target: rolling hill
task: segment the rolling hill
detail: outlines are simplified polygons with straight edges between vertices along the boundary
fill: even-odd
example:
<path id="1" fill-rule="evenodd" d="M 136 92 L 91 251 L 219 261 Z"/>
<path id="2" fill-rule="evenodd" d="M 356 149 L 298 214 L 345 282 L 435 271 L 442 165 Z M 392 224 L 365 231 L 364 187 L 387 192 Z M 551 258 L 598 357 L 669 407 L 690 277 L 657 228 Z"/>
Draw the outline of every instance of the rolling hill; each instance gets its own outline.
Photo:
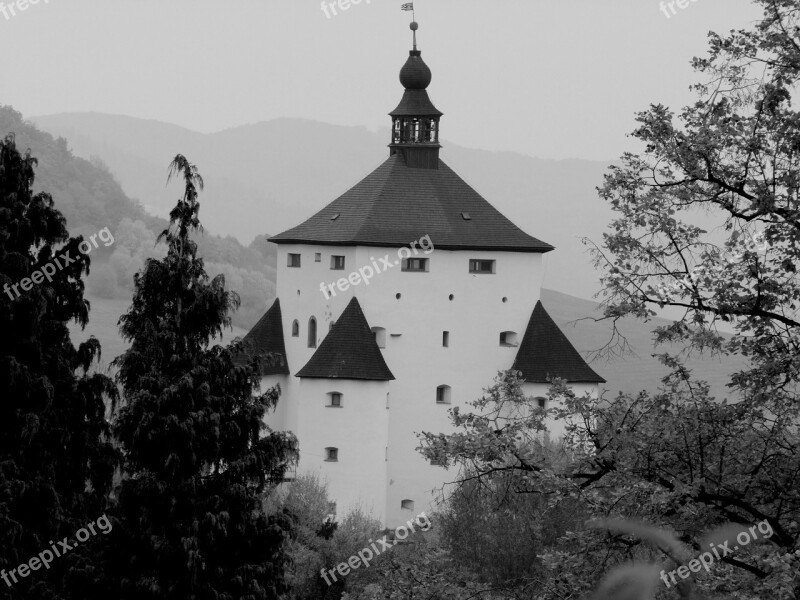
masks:
<path id="1" fill-rule="evenodd" d="M 200 239 L 201 253 L 210 265 L 249 298 L 250 312 L 239 318 L 239 327 L 226 338 L 244 334 L 274 295 L 275 251 L 265 240 L 268 231 L 276 231 L 298 222 L 348 188 L 383 158 L 385 136 L 357 128 L 339 127 L 306 121 L 281 120 L 205 135 L 169 125 L 125 117 L 84 114 L 36 118 L 38 124 L 55 134 L 69 139 L 55 139 L 24 120 L 8 107 L 0 109 L 0 133 L 15 131 L 20 147 L 29 147 L 40 160 L 36 187 L 51 192 L 73 231 L 87 234 L 108 226 L 121 233 L 113 249 L 126 248 L 130 262 L 113 261 L 114 255 L 100 255 L 92 268 L 111 278 L 130 277 L 142 260 L 142 249 L 165 225 L 164 215 L 181 190 L 164 187 L 166 166 L 177 151 L 198 164 L 206 180 L 201 217 L 208 231 L 226 233 L 226 239 L 209 234 Z M 449 147 L 445 158 L 498 208 L 528 231 L 560 247 L 551 256 L 542 302 L 570 340 L 584 355 L 603 346 L 610 337 L 609 324 L 592 320 L 599 316 L 596 303 L 575 296 L 592 294 L 597 288 L 596 276 L 577 238 L 581 235 L 598 239 L 612 214 L 595 197 L 594 186 L 600 182 L 606 164 L 587 161 L 545 161 L 519 155 Z M 648 323 L 626 321 L 620 325 L 636 355 L 591 365 L 607 379 L 609 392 L 655 390 L 666 371 L 653 357 L 651 329 L 664 322 L 656 319 Z M 90 277 L 91 322 L 86 331 L 72 330 L 76 341 L 95 334 L 104 345 L 103 363 L 107 364 L 126 347 L 117 333 L 116 321 L 129 304 L 130 290 L 117 280 L 114 294 L 107 294 Z M 688 364 L 712 384 L 715 394 L 724 398 L 727 375 L 742 364 L 737 360 L 695 356 Z M 248 281 L 247 272 L 263 277 L 268 286 L 259 288 Z M 247 248 L 238 240 L 256 238 Z"/>
<path id="2" fill-rule="evenodd" d="M 75 153 L 85 158 L 100 157 L 117 177 L 128 195 L 163 217 L 175 202 L 174 192 L 165 189 L 166 165 L 178 151 L 197 164 L 206 181 L 202 218 L 216 234 L 236 236 L 243 244 L 268 231 L 277 233 L 298 224 L 340 195 L 380 164 L 388 155 L 389 130 L 373 133 L 364 128 L 336 126 L 302 119 L 280 119 L 238 127 L 211 134 L 201 134 L 168 124 L 134 118 L 92 113 L 69 113 L 32 118 L 39 127 L 57 136 L 66 137 Z M 509 152 L 492 152 L 463 148 L 443 140 L 442 158 L 465 180 L 524 231 L 557 247 L 546 259 L 545 287 L 589 299 L 599 290 L 598 278 L 580 238 L 586 237 L 599 242 L 613 212 L 597 198 L 595 187 L 601 184 L 608 163 L 582 160 L 544 160 Z"/>

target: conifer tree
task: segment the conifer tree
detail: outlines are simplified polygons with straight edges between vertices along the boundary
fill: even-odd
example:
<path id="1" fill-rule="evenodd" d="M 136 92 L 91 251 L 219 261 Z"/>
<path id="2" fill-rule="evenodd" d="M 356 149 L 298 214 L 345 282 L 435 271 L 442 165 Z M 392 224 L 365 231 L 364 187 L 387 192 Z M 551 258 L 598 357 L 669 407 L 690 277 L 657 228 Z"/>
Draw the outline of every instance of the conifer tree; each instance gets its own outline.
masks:
<path id="1" fill-rule="evenodd" d="M 65 219 L 48 193 L 32 193 L 37 160 L 28 153 L 20 155 L 11 134 L 0 142 L 0 288 L 0 423 L 0 567 L 5 578 L 0 582 L 0 599 L 21 598 L 62 598 L 65 575 L 77 565 L 83 570 L 92 568 L 79 547 L 71 556 L 54 560 L 48 569 L 38 569 L 24 577 L 9 572 L 51 547 L 51 540 L 59 540 L 102 516 L 111 486 L 116 457 L 110 441 L 104 398 L 116 399 L 116 385 L 102 374 L 88 374 L 89 366 L 100 353 L 100 345 L 94 338 L 74 348 L 66 325 L 73 320 L 84 327 L 88 321 L 89 303 L 84 298 L 83 276 L 89 272 L 89 258 L 77 249 L 83 238 L 69 238 Z"/>
<path id="2" fill-rule="evenodd" d="M 276 598 L 286 590 L 283 573 L 288 558 L 282 545 L 290 531 L 289 521 L 265 515 L 259 495 L 269 483 L 282 480 L 285 470 L 297 456 L 294 436 L 267 431 L 263 418 L 279 399 L 278 387 L 255 395 L 259 382 L 258 358 L 243 366 L 233 360 L 243 349 L 238 341 L 227 347 L 209 344 L 230 325 L 230 312 L 238 307 L 238 295 L 225 289 L 222 275 L 210 281 L 191 235 L 200 231 L 198 194 L 204 184 L 196 167 L 179 154 L 170 165 L 169 177 L 182 176 L 186 191 L 170 214 L 170 224 L 159 238 L 169 246 L 166 258 L 148 260 L 136 277 L 132 306 L 119 322 L 122 334 L 132 345 L 116 362 L 125 399 L 114 427 L 124 454 L 115 549 L 117 554 L 110 578 L 119 586 L 113 597 L 123 599 L 233 599 L 264 600 Z"/>

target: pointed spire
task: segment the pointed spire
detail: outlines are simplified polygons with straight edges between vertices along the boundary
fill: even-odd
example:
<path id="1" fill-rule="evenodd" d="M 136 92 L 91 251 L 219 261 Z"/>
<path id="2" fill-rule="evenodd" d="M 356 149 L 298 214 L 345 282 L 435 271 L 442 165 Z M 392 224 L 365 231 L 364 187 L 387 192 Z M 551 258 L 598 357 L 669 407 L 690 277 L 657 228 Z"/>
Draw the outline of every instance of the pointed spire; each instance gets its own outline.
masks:
<path id="1" fill-rule="evenodd" d="M 512 369 L 521 372 L 524 380 L 530 383 L 548 383 L 553 378 L 561 378 L 570 383 L 605 383 L 605 380 L 590 367 L 546 311 L 541 301 L 537 301 L 516 356 Z"/>
<path id="2" fill-rule="evenodd" d="M 358 301 L 354 296 L 309 361 L 295 376 L 301 378 L 352 379 L 382 381 L 387 381 L 395 379 L 385 361 Z"/>

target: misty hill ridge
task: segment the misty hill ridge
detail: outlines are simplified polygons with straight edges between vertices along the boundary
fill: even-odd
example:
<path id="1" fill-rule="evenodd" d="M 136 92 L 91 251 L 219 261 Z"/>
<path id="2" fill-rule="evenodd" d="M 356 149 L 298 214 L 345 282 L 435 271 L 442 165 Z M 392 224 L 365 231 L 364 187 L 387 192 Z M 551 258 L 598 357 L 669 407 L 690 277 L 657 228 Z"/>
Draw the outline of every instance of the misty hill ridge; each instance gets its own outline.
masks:
<path id="1" fill-rule="evenodd" d="M 40 160 L 36 183 L 53 193 L 58 207 L 63 209 L 66 196 L 69 225 L 72 231 L 109 225 L 83 206 L 103 204 L 120 207 L 115 218 L 123 215 L 148 222 L 152 232 L 162 229 L 165 221 L 145 214 L 140 205 L 127 198 L 100 161 L 107 163 L 126 189 L 145 190 L 138 198 L 148 205 L 173 206 L 176 190 L 165 190 L 166 166 L 177 151 L 185 154 L 201 168 L 207 186 L 201 199 L 201 219 L 209 232 L 221 230 L 215 216 L 221 207 L 231 224 L 247 223 L 257 228 L 261 235 L 253 244 L 259 245 L 270 286 L 274 291 L 274 252 L 264 240 L 265 233 L 282 229 L 282 223 L 295 224 L 344 191 L 385 158 L 385 137 L 362 128 L 349 128 L 291 119 L 244 126 L 210 135 L 198 134 L 179 127 L 131 118 L 102 115 L 59 116 L 37 119 L 59 135 L 67 135 L 75 152 L 97 157 L 94 165 L 71 155 L 66 142 L 58 141 L 0 110 L 0 131 L 16 130 L 22 147 L 29 146 Z M 461 175 L 511 219 L 531 233 L 558 245 L 555 234 L 560 230 L 571 241 L 570 232 L 585 220 L 598 231 L 611 219 L 596 208 L 603 205 L 580 182 L 601 177 L 606 165 L 589 161 L 543 161 L 508 152 L 499 153 L 451 147 L 449 164 L 459 169 Z M 665 370 L 653 357 L 651 329 L 664 322 L 656 319 L 647 324 L 629 320 L 620 325 L 639 356 L 611 362 L 594 361 L 591 366 L 607 379 L 609 391 L 655 390 Z M 570 340 L 584 354 L 604 346 L 610 334 L 608 325 L 584 318 L 598 315 L 596 303 L 546 289 L 542 291 L 543 304 Z M 108 361 L 125 348 L 115 327 L 119 316 L 129 304 L 129 300 L 94 299 L 88 331 L 74 334 L 80 340 L 92 333 L 99 337 L 105 348 Z M 248 181 L 273 190 L 287 189 L 285 198 L 295 217 L 270 204 L 266 195 L 251 197 L 249 208 L 238 195 L 229 195 L 216 179 L 218 172 L 230 189 L 245 189 Z M 242 247 L 230 238 L 200 250 L 205 259 L 234 270 L 245 260 Z M 733 361 L 691 360 L 700 375 L 711 381 L 718 396 L 724 396 L 725 373 L 732 371 Z M 596 276 L 579 245 L 575 265 L 549 263 L 550 275 L 563 271 L 574 280 L 596 282 Z M 70 196 L 70 181 L 62 182 L 53 173 L 72 173 L 84 168 L 82 189 L 118 190 L 106 196 Z M 240 281 L 257 307 L 241 324 L 251 326 L 273 297 Z M 558 200 L 568 197 L 571 189 L 596 211 L 581 212 Z M 307 142 L 299 132 L 307 130 L 324 139 L 327 146 Z M 53 122 L 58 120 L 73 133 L 59 133 Z M 535 206 L 517 201 L 526 197 L 537 198 Z M 322 169 L 327 159 L 341 169 Z M 314 164 L 320 168 L 319 178 L 312 177 Z M 565 254 L 563 245 L 550 255 Z M 509 181 L 524 187 L 513 190 Z M 238 152 L 227 150 L 243 143 Z M 234 165 L 226 172 L 222 165 Z M 565 213 L 575 211 L 576 219 Z M 571 177 L 573 170 L 582 176 Z"/>
<path id="2" fill-rule="evenodd" d="M 51 134 L 39 130 L 10 107 L 0 105 L 0 135 L 15 134 L 17 148 L 24 151 L 27 147 L 38 161 L 34 192 L 45 191 L 53 196 L 56 206 L 65 217 L 71 235 L 89 236 L 108 226 L 115 239 L 112 244 L 91 253 L 91 272 L 86 282 L 89 300 L 131 299 L 134 273 L 142 267 L 146 258 L 157 256 L 165 251 L 164 244 L 156 245 L 156 238 L 167 226 L 167 219 L 150 215 L 140 203 L 128 197 L 103 160 L 96 153 L 88 160 L 75 156 L 64 138 L 55 139 Z M 276 247 L 267 243 L 263 235 L 245 247 L 235 239 L 215 237 L 213 227 L 204 211 L 205 203 L 201 197 L 201 217 L 207 232 L 197 236 L 198 247 L 210 275 L 225 274 L 229 287 L 240 294 L 243 306 L 233 319 L 241 326 L 251 326 L 261 315 L 267 302 L 274 298 Z M 173 155 L 159 167 L 161 190 L 166 192 L 173 206 L 182 192 L 179 181 L 166 188 L 166 172 Z"/>
<path id="3" fill-rule="evenodd" d="M 362 127 L 339 126 L 301 119 L 278 119 L 205 134 L 154 121 L 93 113 L 68 113 L 33 118 L 39 127 L 70 140 L 70 145 L 80 157 L 100 156 L 118 178 L 127 194 L 138 199 L 149 209 L 163 216 L 176 199 L 164 189 L 165 165 L 180 151 L 198 166 L 206 181 L 202 217 L 211 230 L 222 235 L 233 235 L 245 244 L 256 235 L 279 232 L 297 225 L 353 186 L 388 157 L 389 129 L 373 133 Z M 494 152 L 464 148 L 448 142 L 444 127 L 441 158 L 466 181 L 525 232 L 556 247 L 556 251 L 546 255 L 546 287 L 589 299 L 599 290 L 597 277 L 580 237 L 586 237 L 599 242 L 613 212 L 597 197 L 595 187 L 601 184 L 608 163 L 595 161 L 538 159 L 511 152 Z"/>

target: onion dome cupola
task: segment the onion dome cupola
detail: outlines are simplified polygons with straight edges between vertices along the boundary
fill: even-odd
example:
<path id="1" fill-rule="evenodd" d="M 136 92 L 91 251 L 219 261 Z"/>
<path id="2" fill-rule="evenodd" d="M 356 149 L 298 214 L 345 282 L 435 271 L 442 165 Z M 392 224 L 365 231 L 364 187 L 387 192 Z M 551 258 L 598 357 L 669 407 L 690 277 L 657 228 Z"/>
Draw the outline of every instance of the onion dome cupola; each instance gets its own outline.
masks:
<path id="1" fill-rule="evenodd" d="M 406 62 L 400 72 L 400 81 L 406 90 L 399 104 L 390 114 L 392 118 L 392 138 L 390 146 L 390 155 L 401 154 L 408 167 L 417 168 L 437 169 L 439 164 L 439 122 L 442 114 L 432 103 L 426 90 L 432 79 L 431 71 L 421 57 L 421 52 L 417 49 L 416 40 L 417 22 L 412 22 L 410 26 L 413 33 L 413 47 Z"/>

